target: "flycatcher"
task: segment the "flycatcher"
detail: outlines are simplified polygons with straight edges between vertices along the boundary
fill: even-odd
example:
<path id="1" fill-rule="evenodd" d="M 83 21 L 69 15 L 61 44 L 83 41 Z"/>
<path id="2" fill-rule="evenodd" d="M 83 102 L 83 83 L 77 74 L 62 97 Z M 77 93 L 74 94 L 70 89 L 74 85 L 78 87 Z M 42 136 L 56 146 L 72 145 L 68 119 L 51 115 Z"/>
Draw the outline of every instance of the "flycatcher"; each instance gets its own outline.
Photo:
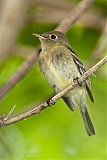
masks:
<path id="1" fill-rule="evenodd" d="M 49 83 L 55 91 L 57 93 L 61 91 L 71 84 L 74 80 L 76 77 L 80 77 L 86 71 L 82 63 L 75 52 L 72 50 L 69 42 L 66 36 L 62 33 L 58 31 L 51 31 L 53 32 L 48 32 L 41 34 L 32 34 L 37 37 L 38 37 L 41 42 L 42 50 L 40 53 L 39 58 L 39 64 L 41 72 L 42 72 L 47 79 Z M 82 83 L 82 86 L 78 86 L 65 95 L 64 94 L 63 99 L 70 109 L 73 111 L 75 110 L 74 105 L 78 106 L 78 108 L 85 126 L 88 136 L 95 135 L 95 130 L 87 107 L 86 96 L 86 90 L 92 102 L 94 102 L 93 96 L 91 90 L 91 86 L 90 81 L 88 78 L 86 81 Z"/>

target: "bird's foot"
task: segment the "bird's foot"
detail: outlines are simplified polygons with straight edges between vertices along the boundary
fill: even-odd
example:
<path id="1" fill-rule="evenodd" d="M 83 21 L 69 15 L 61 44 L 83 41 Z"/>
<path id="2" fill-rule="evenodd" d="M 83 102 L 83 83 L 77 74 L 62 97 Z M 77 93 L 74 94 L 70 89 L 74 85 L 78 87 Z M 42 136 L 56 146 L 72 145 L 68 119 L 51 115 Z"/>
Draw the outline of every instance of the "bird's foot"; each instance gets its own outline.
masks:
<path id="1" fill-rule="evenodd" d="M 48 106 L 51 106 L 51 104 L 54 105 L 56 103 L 54 102 L 53 101 L 51 96 L 50 98 L 48 98 L 47 102 Z"/>
<path id="2" fill-rule="evenodd" d="M 80 78 L 76 77 L 73 79 L 73 82 L 77 81 L 77 82 L 80 87 L 82 87 L 82 83 L 81 83 L 77 80 Z"/>

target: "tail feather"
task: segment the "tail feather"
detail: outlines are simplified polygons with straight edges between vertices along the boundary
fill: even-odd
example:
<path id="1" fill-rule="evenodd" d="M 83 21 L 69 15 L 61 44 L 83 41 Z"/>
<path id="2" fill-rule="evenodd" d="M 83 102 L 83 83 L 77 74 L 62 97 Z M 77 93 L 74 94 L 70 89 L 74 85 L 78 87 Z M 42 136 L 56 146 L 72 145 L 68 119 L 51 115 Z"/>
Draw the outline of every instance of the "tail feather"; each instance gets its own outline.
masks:
<path id="1" fill-rule="evenodd" d="M 63 97 L 64 102 L 66 103 L 69 108 L 73 111 L 75 111 L 75 108 L 73 103 L 70 97 Z"/>
<path id="2" fill-rule="evenodd" d="M 84 105 L 80 106 L 82 105 L 77 104 L 79 111 L 83 121 L 86 131 L 89 136 L 94 135 L 95 135 L 95 131 L 94 126 L 89 113 L 87 107 Z M 63 99 L 64 101 L 71 110 L 74 111 L 75 109 L 74 105 L 70 97 L 63 97 Z"/>
<path id="3" fill-rule="evenodd" d="M 88 135 L 91 136 L 91 135 L 95 135 L 95 131 L 93 123 L 91 119 L 87 108 L 85 106 L 85 111 L 82 111 L 80 108 L 79 110 L 83 121 Z"/>

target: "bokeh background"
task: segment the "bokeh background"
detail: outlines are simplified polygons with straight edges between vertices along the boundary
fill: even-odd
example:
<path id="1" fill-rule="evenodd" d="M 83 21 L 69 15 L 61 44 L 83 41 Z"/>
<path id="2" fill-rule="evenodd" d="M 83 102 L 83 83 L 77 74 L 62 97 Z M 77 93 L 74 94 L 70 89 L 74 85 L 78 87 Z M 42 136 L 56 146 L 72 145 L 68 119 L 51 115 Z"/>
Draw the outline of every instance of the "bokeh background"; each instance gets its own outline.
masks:
<path id="1" fill-rule="evenodd" d="M 47 108 L 37 115 L 34 115 L 26 119 L 14 124 L 0 128 L 0 159 L 12 159 L 16 160 L 33 159 L 55 159 L 59 160 L 74 159 L 78 159 L 102 160 L 107 158 L 107 107 L 107 66 L 105 63 L 95 74 L 95 76 L 91 76 L 92 88 L 95 101 L 93 105 L 87 96 L 87 99 L 91 114 L 96 130 L 96 136 L 88 137 L 86 133 L 80 116 L 77 109 L 73 114 L 60 98 L 54 106 L 52 106 Z M 25 0 L 1 0 L 0 3 L 0 88 L 11 77 L 22 64 L 28 56 L 32 54 L 40 43 L 39 40 L 32 36 L 32 33 L 41 33 L 52 30 L 56 27 L 63 18 L 78 4 L 78 0 Z M 87 69 L 92 66 L 107 54 L 107 0 L 96 0 L 87 12 L 74 24 L 70 27 L 66 33 L 72 47 L 78 54 Z M 20 82 L 0 100 L 0 115 L 7 114 L 14 105 L 16 106 L 13 116 L 23 113 L 35 107 L 45 101 L 54 93 L 46 80 L 40 72 L 39 67 L 37 62 Z"/>

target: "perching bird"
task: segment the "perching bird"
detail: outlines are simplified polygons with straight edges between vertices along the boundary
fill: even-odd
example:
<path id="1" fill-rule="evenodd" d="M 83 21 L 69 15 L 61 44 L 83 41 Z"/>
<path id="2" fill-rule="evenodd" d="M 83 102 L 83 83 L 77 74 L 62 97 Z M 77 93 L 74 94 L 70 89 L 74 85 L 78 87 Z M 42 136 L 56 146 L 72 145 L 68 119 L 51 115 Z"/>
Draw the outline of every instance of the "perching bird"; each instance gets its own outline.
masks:
<path id="1" fill-rule="evenodd" d="M 42 72 L 47 79 L 49 83 L 55 91 L 57 93 L 61 91 L 71 84 L 74 80 L 76 77 L 80 77 L 86 71 L 82 63 L 75 52 L 71 49 L 70 44 L 66 36 L 62 33 L 58 31 L 50 31 L 52 32 L 48 32 L 41 34 L 32 34 L 37 37 L 38 37 L 41 42 L 42 50 L 40 53 L 39 58 L 39 64 L 41 72 Z M 94 102 L 94 101 L 91 90 L 90 80 L 88 78 L 86 81 L 82 83 L 82 86 L 78 86 L 65 95 L 64 94 L 63 99 L 70 109 L 73 111 L 75 110 L 74 105 L 76 105 L 77 106 L 79 110 L 87 132 L 88 136 L 95 135 L 95 130 L 91 119 L 89 113 L 87 106 L 86 97 L 86 89 L 92 102 Z"/>

